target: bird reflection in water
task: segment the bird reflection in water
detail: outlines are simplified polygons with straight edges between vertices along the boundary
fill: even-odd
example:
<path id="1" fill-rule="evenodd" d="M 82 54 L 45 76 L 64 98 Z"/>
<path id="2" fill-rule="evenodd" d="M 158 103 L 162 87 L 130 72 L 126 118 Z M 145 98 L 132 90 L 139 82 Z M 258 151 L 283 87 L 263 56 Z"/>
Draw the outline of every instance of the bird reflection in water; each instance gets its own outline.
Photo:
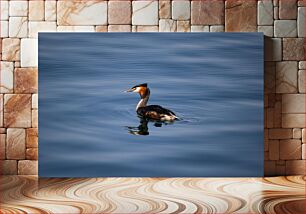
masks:
<path id="1" fill-rule="evenodd" d="M 152 122 L 155 127 L 163 127 L 161 126 L 166 125 L 173 124 L 173 121 L 169 122 L 170 121 L 164 122 L 155 120 L 147 119 L 149 118 L 139 117 L 140 121 L 139 126 L 135 127 L 131 126 L 127 126 L 127 129 L 130 134 L 135 135 L 149 135 L 149 131 L 148 124 Z"/>

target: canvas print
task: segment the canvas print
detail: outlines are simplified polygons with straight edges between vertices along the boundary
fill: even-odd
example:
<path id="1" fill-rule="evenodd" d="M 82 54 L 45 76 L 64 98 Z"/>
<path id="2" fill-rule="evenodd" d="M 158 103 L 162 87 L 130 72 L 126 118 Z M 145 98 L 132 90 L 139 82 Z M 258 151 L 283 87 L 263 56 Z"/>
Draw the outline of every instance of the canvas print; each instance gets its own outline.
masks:
<path id="1" fill-rule="evenodd" d="M 263 35 L 259 33 L 184 33 L 180 34 L 170 33 L 39 33 L 39 176 L 46 177 L 221 177 L 263 176 Z"/>

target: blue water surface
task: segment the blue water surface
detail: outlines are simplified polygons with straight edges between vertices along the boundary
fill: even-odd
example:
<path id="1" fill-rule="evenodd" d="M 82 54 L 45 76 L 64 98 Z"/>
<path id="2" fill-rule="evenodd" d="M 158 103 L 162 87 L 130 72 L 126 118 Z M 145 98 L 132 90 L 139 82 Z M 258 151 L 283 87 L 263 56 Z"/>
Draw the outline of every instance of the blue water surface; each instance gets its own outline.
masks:
<path id="1" fill-rule="evenodd" d="M 117 176 L 156 177 L 250 176 L 263 176 L 263 35 L 259 33 L 39 33 L 39 176 L 46 177 L 110 177 Z M 135 107 L 139 99 L 139 95 L 122 92 L 139 83 L 148 83 L 151 93 L 149 104 L 157 104 L 173 110 L 181 119 L 172 123 L 162 123 L 148 122 L 146 135 L 139 131 L 140 119 L 136 116 Z"/>

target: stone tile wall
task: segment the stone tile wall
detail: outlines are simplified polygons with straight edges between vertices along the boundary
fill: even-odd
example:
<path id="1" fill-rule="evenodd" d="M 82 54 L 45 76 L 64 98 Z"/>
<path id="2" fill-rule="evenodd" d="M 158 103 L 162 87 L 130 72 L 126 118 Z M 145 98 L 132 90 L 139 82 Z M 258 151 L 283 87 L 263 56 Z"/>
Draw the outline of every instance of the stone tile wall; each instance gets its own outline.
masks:
<path id="1" fill-rule="evenodd" d="M 305 33 L 305 1 L 297 0 L 161 0 L 111 0 L 107 1 L 99 0 L 10 0 L 1 0 L 0 27 L 0 56 L 1 60 L 0 75 L 0 167 L 2 174 L 37 174 L 38 140 L 37 62 L 37 32 L 224 32 L 262 32 L 267 36 L 265 40 L 265 134 L 264 140 L 265 150 L 265 172 L 267 176 L 280 175 L 305 174 L 306 140 L 305 117 L 305 45 L 304 41 Z"/>

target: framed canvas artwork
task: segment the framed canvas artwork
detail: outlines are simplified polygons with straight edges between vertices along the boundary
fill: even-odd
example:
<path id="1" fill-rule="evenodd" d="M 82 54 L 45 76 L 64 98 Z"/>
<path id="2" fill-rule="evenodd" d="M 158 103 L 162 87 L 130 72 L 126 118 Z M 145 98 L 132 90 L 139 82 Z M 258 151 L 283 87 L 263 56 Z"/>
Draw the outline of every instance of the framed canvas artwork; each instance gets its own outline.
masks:
<path id="1" fill-rule="evenodd" d="M 221 177 L 263 176 L 263 160 L 264 148 L 263 144 L 264 118 L 263 93 L 263 34 L 259 33 L 39 33 L 39 177 Z"/>

